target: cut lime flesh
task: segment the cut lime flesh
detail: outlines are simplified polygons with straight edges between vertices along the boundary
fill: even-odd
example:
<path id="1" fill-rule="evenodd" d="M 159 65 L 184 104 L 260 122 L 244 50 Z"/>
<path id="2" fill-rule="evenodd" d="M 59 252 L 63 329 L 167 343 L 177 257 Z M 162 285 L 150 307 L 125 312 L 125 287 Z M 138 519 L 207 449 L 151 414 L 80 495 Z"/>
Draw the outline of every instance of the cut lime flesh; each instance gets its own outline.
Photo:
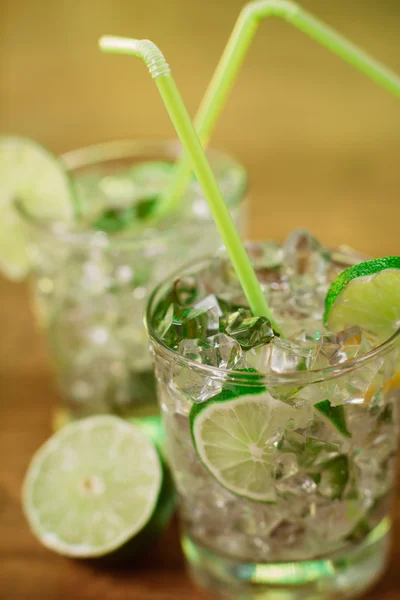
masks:
<path id="1" fill-rule="evenodd" d="M 373 260 L 358 264 L 343 271 L 333 283 L 328 292 L 326 298 L 325 322 L 332 331 L 342 330 L 349 326 L 357 325 L 377 336 L 379 342 L 383 342 L 391 336 L 400 326 L 400 257 L 392 257 Z"/>
<path id="2" fill-rule="evenodd" d="M 116 417 L 110 416 L 96 416 L 70 424 L 54 435 L 40 448 L 32 460 L 23 484 L 23 507 L 32 531 L 45 546 L 61 554 L 77 558 L 91 558 L 104 556 L 119 548 L 136 535 L 149 523 L 156 507 L 163 481 L 162 466 L 156 450 L 145 434 L 138 428 Z"/>
<path id="3" fill-rule="evenodd" d="M 26 275 L 29 269 L 29 263 L 26 250 L 27 240 L 26 225 L 16 209 L 16 200 L 27 214 L 44 222 L 57 221 L 71 221 L 75 215 L 72 183 L 61 162 L 54 156 L 32 140 L 11 136 L 0 137 L 0 267 L 4 274 L 13 279 L 21 279 Z"/>
<path id="4" fill-rule="evenodd" d="M 141 429 L 146 436 L 152 441 L 158 452 L 163 462 L 167 464 L 166 438 L 166 434 L 161 417 L 158 413 L 154 415 L 145 414 L 144 408 L 143 411 L 143 416 L 130 417 L 125 419 L 128 423 L 131 423 Z M 62 428 L 76 420 L 66 409 L 58 408 L 54 413 L 52 423 L 53 432 L 56 432 Z"/>
<path id="5" fill-rule="evenodd" d="M 273 398 L 268 391 L 258 394 L 248 394 L 233 399 L 215 398 L 205 403 L 193 406 L 190 417 L 193 441 L 200 460 L 223 487 L 235 494 L 255 501 L 266 502 L 274 502 L 276 497 L 273 479 L 274 460 L 277 444 L 285 428 L 294 424 L 297 416 L 295 409 Z"/>

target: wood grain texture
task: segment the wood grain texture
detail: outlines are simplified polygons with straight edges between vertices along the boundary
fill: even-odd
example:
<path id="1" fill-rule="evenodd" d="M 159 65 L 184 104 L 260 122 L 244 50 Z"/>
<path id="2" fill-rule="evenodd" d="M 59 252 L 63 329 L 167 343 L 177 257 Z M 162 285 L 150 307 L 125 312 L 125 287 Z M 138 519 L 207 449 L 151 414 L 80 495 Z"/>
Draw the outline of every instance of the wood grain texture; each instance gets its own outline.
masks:
<path id="1" fill-rule="evenodd" d="M 252 182 L 251 236 L 283 238 L 294 226 L 308 227 L 330 246 L 344 241 L 371 255 L 400 254 L 399 233 L 400 211 L 399 193 L 400 103 L 283 23 L 272 22 L 263 24 L 216 131 L 213 143 L 233 153 L 248 167 Z M 132 59 L 100 56 L 95 45 L 99 34 L 108 33 L 152 38 L 164 50 L 189 109 L 193 114 L 242 4 L 240 0 L 209 2 L 177 0 L 67 0 L 62 3 L 51 0 L 0 0 L 0 132 L 30 135 L 58 153 L 88 143 L 124 137 L 166 137 L 174 135 L 155 88 L 143 67 Z M 183 600 L 207 598 L 193 587 L 184 571 L 175 521 L 155 548 L 138 563 L 123 571 L 95 571 L 92 567 L 58 557 L 39 546 L 27 529 L 20 507 L 20 485 L 31 454 L 49 436 L 51 408 L 57 401 L 43 341 L 35 329 L 29 309 L 29 290 L 25 284 L 14 284 L 0 279 L 0 598 L 4 600 L 99 600 Z M 399 27 L 400 7 L 398 0 L 347 0 L 307 0 L 304 5 L 400 73 Z M 365 597 L 371 600 L 394 600 L 400 598 L 400 497 L 394 503 L 394 543 L 386 577 Z"/>

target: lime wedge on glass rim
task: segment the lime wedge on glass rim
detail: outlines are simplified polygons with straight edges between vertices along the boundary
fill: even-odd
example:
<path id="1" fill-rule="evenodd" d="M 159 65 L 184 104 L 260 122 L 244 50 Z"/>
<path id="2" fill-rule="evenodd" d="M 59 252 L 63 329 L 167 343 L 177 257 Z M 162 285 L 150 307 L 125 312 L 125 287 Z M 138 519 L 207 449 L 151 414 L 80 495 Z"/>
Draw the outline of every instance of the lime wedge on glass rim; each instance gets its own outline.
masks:
<path id="1" fill-rule="evenodd" d="M 146 435 L 137 427 L 115 416 L 100 415 L 71 423 L 55 434 L 39 449 L 32 459 L 24 480 L 22 493 L 23 509 L 32 531 L 43 545 L 60 554 L 74 558 L 129 557 L 149 543 L 166 526 L 174 505 L 174 493 L 172 483 L 155 447 Z"/>
<path id="2" fill-rule="evenodd" d="M 197 454 L 204 465 L 221 485 L 234 494 L 254 501 L 265 502 L 275 502 L 276 494 L 273 483 L 274 477 L 274 461 L 277 450 L 277 444 L 281 438 L 284 430 L 298 425 L 300 415 L 296 409 L 273 398 L 264 386 L 256 387 L 238 388 L 234 390 L 226 389 L 206 402 L 193 405 L 190 414 L 190 422 L 193 441 Z"/>
<path id="3" fill-rule="evenodd" d="M 26 276 L 29 270 L 29 261 L 27 251 L 27 232 L 26 225 L 18 212 L 16 201 L 27 215 L 45 222 L 54 221 L 71 221 L 75 215 L 73 185 L 61 161 L 35 142 L 29 139 L 15 136 L 0 136 L 0 269 L 9 278 L 17 280 Z"/>
<path id="4" fill-rule="evenodd" d="M 392 335 L 400 326 L 400 256 L 390 256 L 360 263 L 343 271 L 332 284 L 326 296 L 324 321 L 331 331 L 340 331 L 349 326 L 357 325 L 377 336 L 378 342 L 382 343 Z"/>

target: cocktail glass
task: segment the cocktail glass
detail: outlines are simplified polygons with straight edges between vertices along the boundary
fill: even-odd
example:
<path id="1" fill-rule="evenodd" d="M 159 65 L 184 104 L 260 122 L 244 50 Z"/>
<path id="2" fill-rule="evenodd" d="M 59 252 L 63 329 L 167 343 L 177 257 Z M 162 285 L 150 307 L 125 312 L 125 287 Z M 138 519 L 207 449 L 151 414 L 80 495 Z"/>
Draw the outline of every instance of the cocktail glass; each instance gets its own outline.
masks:
<path id="1" fill-rule="evenodd" d="M 358 328 L 336 334 L 327 333 L 322 324 L 323 300 L 329 283 L 347 266 L 360 260 L 349 252 L 328 253 L 302 232 L 293 234 L 282 248 L 273 243 L 252 243 L 247 247 L 270 306 L 288 339 L 276 337 L 268 344 L 256 343 L 250 348 L 243 343 L 244 336 L 226 335 L 226 322 L 248 317 L 245 298 L 229 261 L 225 257 L 203 259 L 187 266 L 161 284 L 150 296 L 146 318 L 153 351 L 160 406 L 167 436 L 168 455 L 178 493 L 183 549 L 193 579 L 208 589 L 228 598 L 286 600 L 356 597 L 379 577 L 385 566 L 389 542 L 391 501 L 397 442 L 397 407 L 399 378 L 394 375 L 398 364 L 399 332 L 378 347 Z M 231 469 L 242 461 L 242 477 L 234 481 Z M 240 391 L 247 401 L 239 411 L 234 406 Z M 183 290 L 192 287 L 191 297 L 177 294 L 177 281 Z M 209 413 L 210 417 L 197 427 L 196 418 Z M 226 406 L 225 418 L 213 411 L 217 405 L 219 411 Z M 259 478 L 250 476 L 255 468 L 260 468 Z M 208 306 L 209 313 L 192 314 Z M 230 399 L 222 399 L 221 392 L 230 392 Z M 240 318 L 238 307 L 245 311 Z M 200 408 L 205 402 L 207 413 Z"/>
<path id="2" fill-rule="evenodd" d="M 109 210 L 123 208 L 143 198 L 151 200 L 161 193 L 172 173 L 159 165 L 175 162 L 181 150 L 177 142 L 127 140 L 106 143 L 72 151 L 62 157 L 72 175 L 84 217 L 72 228 L 60 223 L 48 225 L 23 214 L 30 237 L 29 253 L 34 273 L 32 283 L 35 311 L 47 337 L 63 406 L 57 423 L 98 413 L 113 413 L 127 418 L 151 415 L 157 411 L 152 365 L 142 321 L 147 292 L 170 271 L 187 260 L 218 248 L 221 242 L 198 183 L 194 177 L 186 192 L 182 210 L 151 227 L 133 228 L 121 233 L 106 233 L 92 224 L 103 211 L 107 218 Z M 247 174 L 240 164 L 222 152 L 210 150 L 209 157 L 225 199 L 237 224 L 243 220 L 243 202 L 247 189 Z"/>

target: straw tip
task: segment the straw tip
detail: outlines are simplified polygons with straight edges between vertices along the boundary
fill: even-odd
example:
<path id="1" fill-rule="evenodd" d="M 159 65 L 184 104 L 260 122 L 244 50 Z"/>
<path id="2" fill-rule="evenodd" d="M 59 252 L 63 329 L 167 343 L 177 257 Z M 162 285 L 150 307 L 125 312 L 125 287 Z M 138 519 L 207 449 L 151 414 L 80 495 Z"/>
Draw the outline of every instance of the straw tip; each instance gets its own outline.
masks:
<path id="1" fill-rule="evenodd" d="M 98 41 L 98 45 L 101 50 L 105 52 L 127 52 L 134 53 L 139 50 L 139 45 L 140 41 L 135 39 L 121 37 L 117 36 L 107 35 L 102 35 Z"/>
<path id="2" fill-rule="evenodd" d="M 98 40 L 98 44 L 99 48 L 103 50 L 107 50 L 114 47 L 115 43 L 115 38 L 114 36 L 106 35 L 102 35 Z"/>

